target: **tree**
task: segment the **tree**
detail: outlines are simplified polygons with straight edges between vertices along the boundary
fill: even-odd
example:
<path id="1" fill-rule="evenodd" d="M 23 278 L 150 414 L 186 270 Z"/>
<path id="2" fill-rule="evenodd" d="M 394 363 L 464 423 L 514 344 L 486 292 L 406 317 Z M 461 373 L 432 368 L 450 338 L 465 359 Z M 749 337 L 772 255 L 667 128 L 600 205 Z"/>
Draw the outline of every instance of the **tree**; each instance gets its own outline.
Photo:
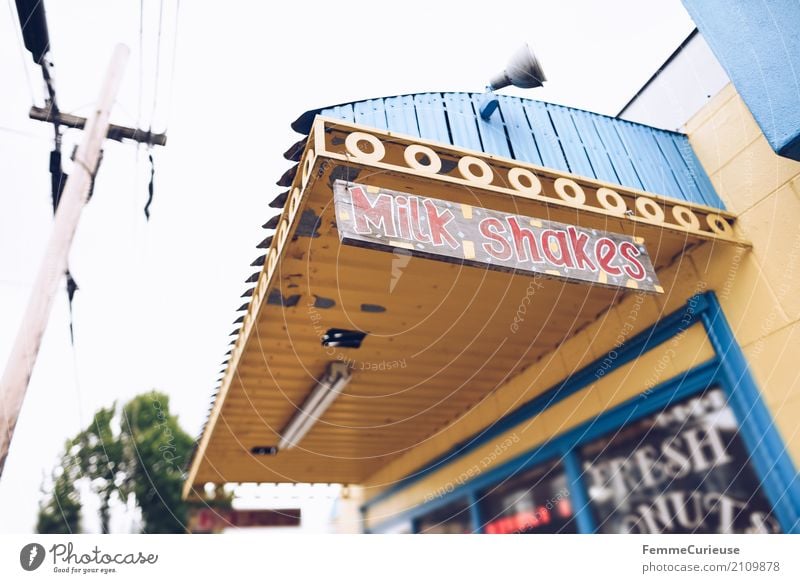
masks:
<path id="1" fill-rule="evenodd" d="M 75 467 L 71 466 L 69 457 L 65 454 L 62 458 L 60 466 L 54 470 L 52 476 L 53 490 L 52 495 L 47 502 L 41 502 L 35 531 L 44 534 L 68 534 L 80 532 L 80 522 L 81 506 L 79 496 L 74 483 Z M 68 441 L 65 450 L 71 445 Z"/>
<path id="2" fill-rule="evenodd" d="M 117 413 L 117 404 L 98 410 L 89 426 L 67 443 L 61 466 L 65 468 L 55 480 L 51 499 L 41 505 L 37 530 L 41 532 L 75 532 L 79 523 L 71 517 L 56 511 L 66 495 L 69 501 L 78 500 L 74 482 L 83 479 L 87 480 L 100 501 L 100 519 L 102 531 L 109 532 L 110 503 L 114 494 L 124 501 L 133 497 L 142 514 L 142 531 L 149 533 L 172 533 L 185 531 L 187 508 L 181 497 L 184 468 L 194 440 L 180 427 L 177 417 L 169 412 L 169 397 L 161 392 L 153 391 L 135 397 Z"/>
<path id="3" fill-rule="evenodd" d="M 100 498 L 100 510 L 101 532 L 105 533 L 109 532 L 110 509 L 110 499 L 113 493 L 118 490 L 118 481 L 127 469 L 122 454 L 123 446 L 119 436 L 113 434 L 111 424 L 115 414 L 116 403 L 109 408 L 102 408 L 95 413 L 92 423 L 71 441 L 68 451 L 68 456 L 75 464 L 79 470 L 78 478 L 85 477 L 89 479 L 93 490 Z"/>
<path id="4" fill-rule="evenodd" d="M 124 456 L 127 469 L 124 482 L 125 488 L 133 494 L 141 510 L 146 532 L 155 533 L 183 532 L 186 524 L 187 507 L 180 497 L 184 479 L 183 470 L 194 443 L 193 439 L 181 429 L 175 416 L 169 413 L 169 398 L 161 393 L 153 392 L 133 398 L 123 409 L 121 427 L 122 442 L 126 444 Z"/>

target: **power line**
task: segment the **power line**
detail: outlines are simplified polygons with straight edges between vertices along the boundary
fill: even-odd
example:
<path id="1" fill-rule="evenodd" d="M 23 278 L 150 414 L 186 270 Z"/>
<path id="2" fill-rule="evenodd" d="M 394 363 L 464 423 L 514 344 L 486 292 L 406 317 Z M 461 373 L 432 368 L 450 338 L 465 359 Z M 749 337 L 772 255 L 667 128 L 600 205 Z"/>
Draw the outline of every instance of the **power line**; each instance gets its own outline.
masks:
<path id="1" fill-rule="evenodd" d="M 75 338 L 75 323 L 73 303 L 70 299 L 69 304 L 69 326 L 71 345 L 72 358 L 74 381 L 78 413 L 79 424 L 82 430 L 84 426 L 83 416 L 81 383 L 79 372 L 77 350 Z"/>
<path id="2" fill-rule="evenodd" d="M 144 67 L 143 62 L 143 31 L 144 9 L 144 0 L 140 0 L 139 5 L 139 33 L 138 64 L 139 68 L 138 75 L 138 87 L 137 114 L 136 123 L 137 127 L 141 127 L 141 121 L 143 101 L 143 81 L 144 77 L 143 70 Z M 137 153 L 139 148 L 137 146 Z"/>
<path id="3" fill-rule="evenodd" d="M 3 426 L 0 430 L 0 475 L 4 467 L 10 445 L 53 303 L 61 275 L 66 271 L 68 298 L 71 304 L 77 286 L 68 271 L 68 256 L 81 211 L 90 197 L 102 153 L 102 145 L 106 138 L 129 139 L 151 145 L 165 143 L 166 136 L 143 132 L 137 128 L 109 125 L 109 117 L 121 83 L 122 71 L 129 52 L 123 45 L 116 46 L 96 106 L 90 119 L 60 112 L 57 106 L 55 86 L 49 69 L 53 65 L 47 57 L 50 49 L 48 28 L 44 5 L 41 0 L 16 0 L 24 45 L 42 70 L 48 93 L 45 108 L 31 107 L 30 117 L 52 123 L 55 135 L 55 146 L 49 157 L 55 218 L 52 232 L 19 329 L 0 383 L 0 404 Z M 74 157 L 76 164 L 70 178 L 65 182 L 60 160 L 61 126 L 87 129 Z M 160 45 L 164 8 L 161 0 L 155 86 L 151 127 L 156 107 L 160 60 Z M 76 354 L 73 350 L 78 396 L 80 400 L 80 388 L 77 376 Z M 73 319 L 70 313 L 70 333 L 74 349 Z"/>
<path id="4" fill-rule="evenodd" d="M 167 112 L 167 118 L 165 122 L 165 131 L 166 133 L 167 123 L 171 117 L 174 87 L 175 85 L 175 76 L 177 57 L 178 34 L 179 28 L 180 6 L 180 0 L 176 0 L 175 22 L 172 52 L 172 62 L 170 76 L 170 87 L 168 95 Z"/>
<path id="5" fill-rule="evenodd" d="M 0 126 L 0 131 L 14 134 L 30 138 L 43 140 L 49 142 L 51 139 L 34 133 L 3 126 Z"/>
<path id="6" fill-rule="evenodd" d="M 153 101 L 148 131 L 152 131 L 152 126 L 155 115 L 158 96 L 158 90 L 160 78 L 160 68 L 161 46 L 162 31 L 164 10 L 164 4 L 163 0 L 160 0 L 159 11 L 159 18 L 156 51 L 156 57 L 155 74 L 153 92 Z"/>
<path id="7" fill-rule="evenodd" d="M 22 59 L 22 64 L 28 88 L 31 98 L 31 103 L 35 105 L 35 95 L 32 82 L 27 64 L 27 59 L 20 35 L 16 33 L 17 43 Z M 12 18 L 12 22 L 18 21 L 19 17 L 13 5 L 13 0 L 8 0 L 8 4 L 10 12 Z"/>

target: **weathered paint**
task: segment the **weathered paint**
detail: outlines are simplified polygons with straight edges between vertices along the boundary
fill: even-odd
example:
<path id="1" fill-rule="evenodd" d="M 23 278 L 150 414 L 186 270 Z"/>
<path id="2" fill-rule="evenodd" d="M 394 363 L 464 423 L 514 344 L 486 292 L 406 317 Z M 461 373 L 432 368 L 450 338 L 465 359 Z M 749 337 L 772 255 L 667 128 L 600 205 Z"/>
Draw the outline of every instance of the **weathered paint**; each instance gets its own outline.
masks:
<path id="1" fill-rule="evenodd" d="M 336 181 L 333 188 L 339 239 L 345 244 L 392 253 L 397 248 L 407 249 L 412 255 L 445 262 L 514 273 L 522 273 L 573 282 L 615 288 L 627 288 L 663 293 L 643 240 L 626 235 L 570 225 L 541 218 L 522 216 L 465 204 L 457 204 L 429 197 L 341 181 Z"/>

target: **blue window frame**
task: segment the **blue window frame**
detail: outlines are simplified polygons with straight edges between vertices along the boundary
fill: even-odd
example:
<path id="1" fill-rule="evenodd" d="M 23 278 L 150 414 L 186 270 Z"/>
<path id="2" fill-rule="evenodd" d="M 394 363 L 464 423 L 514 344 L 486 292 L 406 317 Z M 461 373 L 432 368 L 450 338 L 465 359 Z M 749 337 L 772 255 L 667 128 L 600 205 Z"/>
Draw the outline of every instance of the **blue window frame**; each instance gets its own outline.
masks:
<path id="1" fill-rule="evenodd" d="M 646 399 L 637 396 L 581 425 L 560 435 L 507 463 L 478 477 L 440 497 L 422 504 L 379 525 L 373 532 L 382 532 L 396 522 L 414 520 L 460 498 L 470 499 L 472 532 L 481 532 L 484 521 L 480 511 L 479 494 L 485 488 L 548 461 L 559 459 L 564 466 L 570 487 L 571 500 L 579 532 L 588 533 L 598 531 L 590 505 L 580 460 L 576 451 L 579 446 L 713 387 L 721 388 L 738 422 L 738 434 L 749 454 L 752 469 L 782 531 L 789 533 L 800 533 L 800 479 L 748 368 L 745 358 L 713 292 L 709 291 L 692 297 L 683 308 L 664 318 L 617 349 L 610 371 L 629 362 L 696 323 L 701 323 L 716 354 L 713 358 L 653 388 Z M 429 474 L 596 381 L 595 373 L 603 364 L 604 356 L 501 419 L 490 428 L 478 434 L 367 502 L 361 509 L 365 513 L 371 506 L 393 495 Z"/>

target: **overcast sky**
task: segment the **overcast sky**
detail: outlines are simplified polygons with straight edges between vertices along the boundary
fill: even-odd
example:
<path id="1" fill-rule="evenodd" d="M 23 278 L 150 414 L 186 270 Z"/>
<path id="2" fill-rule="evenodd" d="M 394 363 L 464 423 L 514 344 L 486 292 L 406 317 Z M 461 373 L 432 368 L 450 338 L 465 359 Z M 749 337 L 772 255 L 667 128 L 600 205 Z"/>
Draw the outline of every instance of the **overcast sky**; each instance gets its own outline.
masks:
<path id="1" fill-rule="evenodd" d="M 439 2 L 408 0 L 401 2 L 184 2 L 164 1 L 146 0 L 141 43 L 139 0 L 50 0 L 46 3 L 61 111 L 87 116 L 115 42 L 127 43 L 132 53 L 111 122 L 169 132 L 168 147 L 155 149 L 156 185 L 149 223 L 143 214 L 149 173 L 146 152 L 131 144 L 108 143 L 93 198 L 83 214 L 69 263 L 80 288 L 74 303 L 75 348 L 70 347 L 65 293 L 58 295 L 0 485 L 0 532 L 32 532 L 43 475 L 50 472 L 65 441 L 89 421 L 94 410 L 153 388 L 167 392 L 184 428 L 195 436 L 201 428 L 253 259 L 264 233 L 259 226 L 274 212 L 266 205 L 281 189 L 273 184 L 290 165 L 281 154 L 299 138 L 288 126 L 304 110 L 371 97 L 427 91 L 480 91 L 518 46 L 527 41 L 539 55 L 549 81 L 544 89 L 504 92 L 615 115 L 694 27 L 679 1 Z M 47 156 L 52 146 L 50 126 L 27 118 L 32 101 L 43 106 L 42 76 L 23 52 L 13 0 L 4 0 L 0 13 L 0 367 L 5 365 L 52 223 Z M 81 134 L 71 130 L 64 141 L 68 153 Z"/>

